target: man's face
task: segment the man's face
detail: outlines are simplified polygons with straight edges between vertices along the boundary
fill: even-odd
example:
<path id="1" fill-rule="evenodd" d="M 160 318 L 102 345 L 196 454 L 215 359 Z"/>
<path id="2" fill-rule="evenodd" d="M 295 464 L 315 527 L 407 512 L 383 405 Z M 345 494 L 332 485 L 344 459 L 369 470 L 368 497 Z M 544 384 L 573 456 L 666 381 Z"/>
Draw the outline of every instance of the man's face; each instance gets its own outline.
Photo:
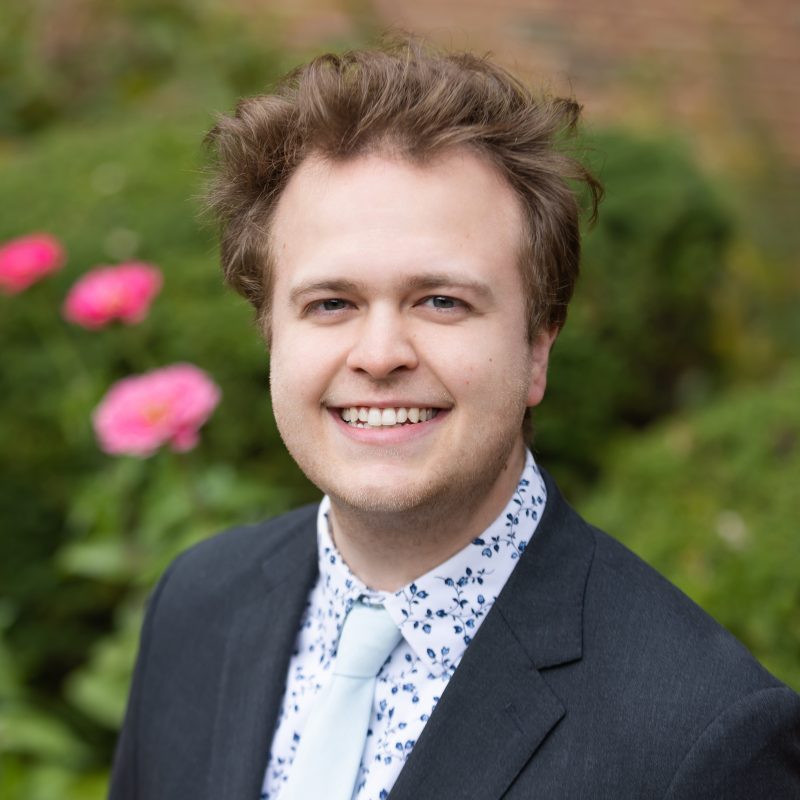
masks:
<path id="1" fill-rule="evenodd" d="M 279 203 L 273 225 L 271 247 L 275 269 L 271 337 L 271 391 L 276 422 L 288 449 L 308 477 L 337 503 L 352 509 L 376 513 L 476 507 L 502 489 L 506 502 L 523 466 L 521 424 L 525 408 L 539 403 L 543 394 L 551 335 L 543 335 L 532 345 L 527 342 L 525 300 L 517 262 L 522 216 L 513 192 L 488 163 L 468 151 L 452 151 L 423 167 L 386 155 L 371 155 L 336 163 L 310 158 L 293 175 Z"/>

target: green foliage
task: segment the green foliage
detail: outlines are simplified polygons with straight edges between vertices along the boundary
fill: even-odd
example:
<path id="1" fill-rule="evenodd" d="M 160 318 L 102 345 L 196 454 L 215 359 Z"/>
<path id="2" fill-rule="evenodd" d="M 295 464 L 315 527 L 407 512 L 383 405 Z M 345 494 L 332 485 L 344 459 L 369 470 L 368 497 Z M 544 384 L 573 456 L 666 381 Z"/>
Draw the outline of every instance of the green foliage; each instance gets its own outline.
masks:
<path id="1" fill-rule="evenodd" d="M 800 362 L 795 362 L 768 386 L 755 386 L 736 391 L 694 412 L 678 415 L 649 432 L 621 442 L 610 451 L 602 479 L 579 507 L 592 522 L 617 536 L 686 592 L 746 644 L 769 669 L 796 689 L 800 689 L 800 549 L 797 545 L 798 489 L 800 474 Z"/>
<path id="2" fill-rule="evenodd" d="M 545 463 L 551 465 L 565 484 L 579 485 L 597 474 L 600 453 L 621 426 L 641 426 L 702 396 L 715 382 L 720 368 L 712 337 L 714 294 L 724 274 L 726 250 L 731 238 L 731 222 L 717 196 L 686 150 L 675 140 L 642 140 L 617 132 L 594 135 L 592 142 L 598 173 L 608 192 L 596 227 L 585 236 L 582 272 L 567 321 L 553 352 L 546 405 L 537 419 L 536 445 Z"/>
<path id="3" fill-rule="evenodd" d="M 279 39 L 272 19 L 245 19 L 220 2 L 181 0 L 7 0 L 0 13 L 0 136 L 19 136 L 42 131 L 58 123 L 96 119 L 110 110 L 130 113 L 160 105 L 172 111 L 200 97 L 207 99 L 260 91 L 268 81 L 287 66 L 284 53 L 273 44 Z"/>

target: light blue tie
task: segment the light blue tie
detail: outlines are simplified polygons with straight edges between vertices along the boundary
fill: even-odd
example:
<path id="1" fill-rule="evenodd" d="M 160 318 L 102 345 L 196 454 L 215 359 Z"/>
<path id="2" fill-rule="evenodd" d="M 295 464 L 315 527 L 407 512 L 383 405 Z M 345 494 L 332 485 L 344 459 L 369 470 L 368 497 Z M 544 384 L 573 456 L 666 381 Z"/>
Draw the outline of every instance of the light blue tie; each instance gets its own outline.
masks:
<path id="1" fill-rule="evenodd" d="M 332 667 L 331 681 L 316 700 L 306 723 L 287 783 L 280 792 L 278 800 L 351 800 L 358 774 L 372 710 L 377 673 L 401 638 L 400 632 L 383 606 L 369 606 L 357 601 L 348 614 L 340 636 L 337 655 Z"/>

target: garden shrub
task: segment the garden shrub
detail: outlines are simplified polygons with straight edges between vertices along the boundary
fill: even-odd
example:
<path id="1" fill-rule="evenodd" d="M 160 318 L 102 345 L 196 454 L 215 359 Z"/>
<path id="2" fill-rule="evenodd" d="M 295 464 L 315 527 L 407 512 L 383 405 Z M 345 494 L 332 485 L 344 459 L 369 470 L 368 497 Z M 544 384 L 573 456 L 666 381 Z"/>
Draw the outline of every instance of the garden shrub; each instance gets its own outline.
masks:
<path id="1" fill-rule="evenodd" d="M 582 271 L 566 324 L 553 349 L 546 400 L 536 415 L 536 450 L 563 482 L 576 488 L 596 475 L 603 449 L 621 427 L 641 427 L 704 394 L 715 385 L 720 367 L 712 336 L 715 292 L 724 280 L 726 251 L 733 229 L 724 207 L 709 180 L 700 171 L 683 145 L 673 139 L 640 139 L 621 132 L 596 133 L 591 140 L 596 169 L 607 190 L 597 225 L 585 235 Z"/>
<path id="2" fill-rule="evenodd" d="M 579 504 L 580 511 L 594 523 L 612 533 L 670 579 L 744 642 L 764 665 L 794 688 L 800 691 L 800 551 L 797 532 L 798 491 L 800 477 L 800 362 L 794 361 L 770 384 L 742 387 L 696 411 L 679 414 L 649 431 L 620 442 L 608 451 L 600 481 Z"/>
<path id="3" fill-rule="evenodd" d="M 273 15 L 253 9 L 245 16 L 219 0 L 204 2 L 185 0 L 67 0 L 39 3 L 22 0 L 7 0 L 3 4 L 0 31 L 0 136 L 28 137 L 65 122 L 94 121 L 122 111 L 132 115 L 160 106 L 172 112 L 195 101 L 261 91 L 269 80 L 289 67 L 288 52 L 276 46 L 281 36 Z"/>

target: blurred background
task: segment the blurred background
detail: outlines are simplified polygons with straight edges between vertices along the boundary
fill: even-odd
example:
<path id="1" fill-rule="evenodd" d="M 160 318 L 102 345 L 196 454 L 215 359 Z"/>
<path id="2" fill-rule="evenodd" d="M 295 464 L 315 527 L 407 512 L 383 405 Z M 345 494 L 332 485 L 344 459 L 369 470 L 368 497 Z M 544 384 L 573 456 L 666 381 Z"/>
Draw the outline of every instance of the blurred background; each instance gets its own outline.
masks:
<path id="1" fill-rule="evenodd" d="M 528 81 L 577 96 L 587 111 L 582 148 L 608 189 L 598 225 L 586 234 L 583 274 L 566 329 L 556 346 L 548 397 L 535 418 L 535 451 L 580 511 L 634 548 L 727 626 L 779 677 L 800 690 L 800 347 L 800 8 L 790 0 L 650 0 L 458 0 L 272 0 L 3 0 L 0 20 L 0 245 L 39 232 L 52 236 L 66 255 L 35 283 L 0 291 L 0 796 L 9 800 L 93 800 L 104 796 L 114 741 L 124 708 L 144 601 L 154 580 L 178 551 L 227 525 L 264 518 L 317 496 L 284 452 L 270 415 L 266 356 L 245 302 L 222 288 L 213 231 L 199 210 L 207 158 L 201 143 L 216 114 L 231 110 L 237 97 L 263 91 L 277 75 L 322 50 L 362 45 L 390 26 L 418 32 L 447 47 L 487 51 Z M 165 447 L 148 458 L 103 453 L 92 430 L 91 413 L 116 380 L 178 362 L 195 363 L 221 388 L 222 398 L 192 451 L 178 454 Z M 135 261 L 158 266 L 164 286 L 138 323 L 94 326 L 64 320 L 62 305 L 78 278 L 96 267 Z"/>

